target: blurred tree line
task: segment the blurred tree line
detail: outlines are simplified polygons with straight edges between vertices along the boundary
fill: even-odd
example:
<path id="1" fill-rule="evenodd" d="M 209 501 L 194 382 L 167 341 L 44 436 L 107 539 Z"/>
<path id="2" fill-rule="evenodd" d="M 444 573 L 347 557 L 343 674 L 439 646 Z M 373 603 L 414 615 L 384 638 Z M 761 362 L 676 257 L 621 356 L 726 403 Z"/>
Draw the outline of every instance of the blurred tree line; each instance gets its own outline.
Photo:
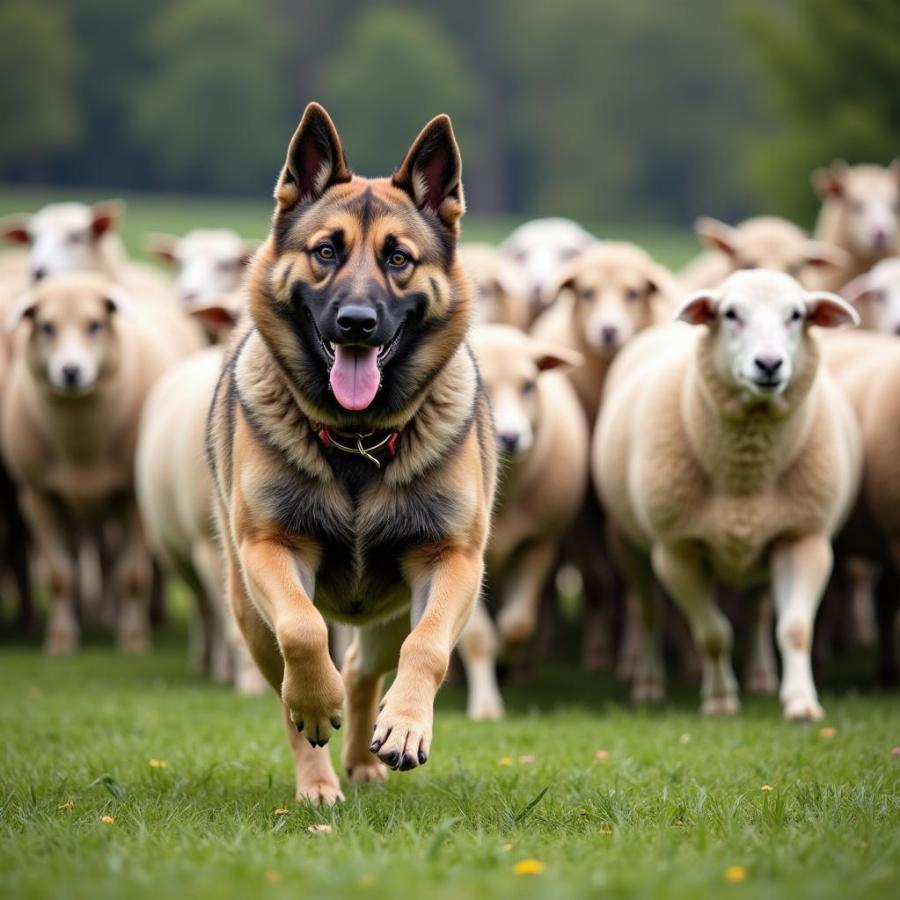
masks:
<path id="1" fill-rule="evenodd" d="M 308 99 L 324 101 L 345 139 L 352 166 L 368 175 L 389 173 L 420 126 L 439 110 L 451 113 L 462 145 L 469 203 L 474 209 L 525 214 L 567 214 L 589 221 L 610 219 L 684 221 L 703 211 L 733 220 L 753 210 L 756 198 L 789 213 L 809 213 L 808 171 L 834 156 L 886 158 L 899 151 L 900 4 L 895 0 L 694 0 L 676 4 L 651 0 L 391 0 L 390 5 L 361 0 L 48 0 L 0 0 L 0 179 L 54 184 L 255 194 L 269 191 L 297 118 Z"/>

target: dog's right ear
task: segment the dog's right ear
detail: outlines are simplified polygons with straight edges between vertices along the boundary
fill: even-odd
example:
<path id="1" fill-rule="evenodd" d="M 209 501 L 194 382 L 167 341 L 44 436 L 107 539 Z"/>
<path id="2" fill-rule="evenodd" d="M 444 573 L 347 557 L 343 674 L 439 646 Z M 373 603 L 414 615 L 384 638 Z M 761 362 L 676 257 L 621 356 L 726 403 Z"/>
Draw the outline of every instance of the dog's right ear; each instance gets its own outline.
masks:
<path id="1" fill-rule="evenodd" d="M 4 328 L 7 333 L 11 333 L 15 331 L 25 319 L 33 319 L 37 305 L 37 301 L 34 295 L 30 292 L 26 292 L 19 299 L 9 314 L 4 324 Z"/>
<path id="2" fill-rule="evenodd" d="M 0 238 L 8 243 L 23 244 L 28 244 L 30 240 L 28 229 L 28 221 L 30 217 L 26 214 L 13 214 L 0 220 Z"/>
<path id="3" fill-rule="evenodd" d="M 331 185 L 350 181 L 352 177 L 338 134 L 332 121 L 323 107 L 316 103 L 309 103 L 289 145 L 286 161 L 278 180 L 275 191 L 275 197 L 282 211 L 290 209 L 300 202 L 311 202 L 319 199 Z"/>

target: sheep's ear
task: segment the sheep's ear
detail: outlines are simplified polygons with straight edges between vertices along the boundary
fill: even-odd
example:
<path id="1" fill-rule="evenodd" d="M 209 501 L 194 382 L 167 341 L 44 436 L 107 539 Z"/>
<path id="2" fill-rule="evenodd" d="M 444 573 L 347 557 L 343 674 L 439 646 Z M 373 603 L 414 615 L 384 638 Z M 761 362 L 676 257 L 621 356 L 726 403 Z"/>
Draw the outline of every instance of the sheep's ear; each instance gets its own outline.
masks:
<path id="1" fill-rule="evenodd" d="M 562 368 L 563 369 L 576 368 L 584 364 L 585 358 L 581 353 L 561 345 L 541 342 L 533 342 L 533 357 L 539 371 L 544 372 Z"/>
<path id="2" fill-rule="evenodd" d="M 127 319 L 134 318 L 134 305 L 133 301 L 123 289 L 117 285 L 112 285 L 106 289 L 104 300 L 107 310 L 110 315 L 117 315 Z"/>
<path id="3" fill-rule="evenodd" d="M 124 204 L 118 200 L 110 200 L 94 204 L 91 209 L 92 215 L 91 230 L 95 238 L 99 238 L 104 234 L 116 228 L 124 212 Z"/>
<path id="4" fill-rule="evenodd" d="M 0 238 L 9 243 L 20 244 L 30 244 L 30 239 L 28 228 L 28 222 L 31 217 L 27 214 L 13 214 L 0 220 Z"/>
<path id="5" fill-rule="evenodd" d="M 855 305 L 862 301 L 869 300 L 874 292 L 870 287 L 869 276 L 867 273 L 858 276 L 846 284 L 841 289 L 841 295 L 851 303 Z"/>
<path id="6" fill-rule="evenodd" d="M 149 254 L 155 256 L 168 263 L 173 264 L 177 262 L 176 250 L 179 239 L 177 236 L 161 233 L 154 232 L 147 235 L 144 242 L 145 251 Z"/>
<path id="7" fill-rule="evenodd" d="M 888 167 L 891 172 L 899 183 L 900 181 L 900 156 L 892 160 Z"/>
<path id="8" fill-rule="evenodd" d="M 243 244 L 242 253 L 239 259 L 239 264 L 241 267 L 245 267 L 249 264 L 259 247 L 259 243 L 252 241 L 245 241 Z"/>
<path id="9" fill-rule="evenodd" d="M 834 160 L 829 167 L 815 170 L 812 176 L 812 182 L 815 192 L 823 199 L 844 197 L 844 176 L 848 168 L 847 162 L 840 160 Z"/>
<path id="10" fill-rule="evenodd" d="M 694 230 L 700 241 L 708 247 L 722 252 L 728 255 L 733 255 L 735 251 L 734 241 L 735 231 L 732 227 L 718 220 L 708 217 L 699 217 L 694 224 Z"/>
<path id="11" fill-rule="evenodd" d="M 37 300 L 31 292 L 27 292 L 20 297 L 8 315 L 4 324 L 5 332 L 10 333 L 15 331 L 25 319 L 33 319 L 37 306 Z"/>
<path id="12" fill-rule="evenodd" d="M 692 325 L 711 324 L 717 317 L 719 304 L 721 300 L 721 295 L 714 291 L 704 290 L 691 295 L 681 304 L 676 313 L 676 319 Z"/>
<path id="13" fill-rule="evenodd" d="M 392 177 L 392 184 L 408 193 L 420 210 L 436 214 L 447 227 L 454 227 L 465 210 L 461 178 L 461 158 L 450 118 L 446 115 L 439 115 L 426 125 L 412 144 L 403 161 Z"/>
<path id="14" fill-rule="evenodd" d="M 232 310 L 223 305 L 214 303 L 207 306 L 194 308 L 190 309 L 190 315 L 202 322 L 216 329 L 233 327 L 238 322 L 238 314 Z"/>
<path id="15" fill-rule="evenodd" d="M 337 130 L 325 109 L 317 103 L 310 103 L 306 108 L 289 145 L 285 163 L 275 188 L 275 197 L 280 207 L 286 210 L 293 207 L 299 202 L 312 202 L 320 198 L 329 187 L 335 184 L 349 182 L 352 177 Z"/>
<path id="16" fill-rule="evenodd" d="M 804 264 L 816 268 L 822 268 L 838 270 L 850 265 L 850 255 L 840 248 L 821 241 L 810 240 L 806 243 L 804 255 Z"/>
<path id="17" fill-rule="evenodd" d="M 826 328 L 833 328 L 848 324 L 855 327 L 860 323 L 860 316 L 849 302 L 834 294 L 826 292 L 814 292 L 805 295 L 805 302 L 807 313 L 806 319 L 808 324 Z"/>
<path id="18" fill-rule="evenodd" d="M 648 296 L 657 295 L 666 298 L 672 297 L 676 291 L 676 286 L 674 278 L 670 272 L 664 267 L 655 263 L 648 269 L 647 276 L 647 290 Z"/>

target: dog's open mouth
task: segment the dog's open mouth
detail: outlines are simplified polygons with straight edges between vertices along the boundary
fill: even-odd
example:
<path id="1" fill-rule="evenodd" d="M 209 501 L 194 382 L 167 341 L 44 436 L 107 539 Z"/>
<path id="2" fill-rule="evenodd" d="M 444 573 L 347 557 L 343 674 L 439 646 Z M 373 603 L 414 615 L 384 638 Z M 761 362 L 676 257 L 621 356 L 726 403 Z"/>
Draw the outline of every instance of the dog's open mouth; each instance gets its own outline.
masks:
<path id="1" fill-rule="evenodd" d="M 356 344 L 339 344 L 325 340 L 313 319 L 313 326 L 323 351 L 330 364 L 330 385 L 335 398 L 343 408 L 353 411 L 360 411 L 370 407 L 381 385 L 383 367 L 395 353 L 403 328 L 403 324 L 386 345 L 364 346 Z"/>

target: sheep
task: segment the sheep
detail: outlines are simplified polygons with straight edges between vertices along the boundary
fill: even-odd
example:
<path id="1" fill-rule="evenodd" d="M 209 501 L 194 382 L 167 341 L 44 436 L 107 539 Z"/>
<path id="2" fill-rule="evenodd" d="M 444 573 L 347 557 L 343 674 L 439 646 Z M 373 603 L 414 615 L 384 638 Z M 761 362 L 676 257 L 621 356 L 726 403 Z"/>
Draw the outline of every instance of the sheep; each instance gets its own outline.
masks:
<path id="1" fill-rule="evenodd" d="M 15 214 L 0 221 L 0 239 L 28 247 L 28 276 L 33 283 L 48 277 L 75 272 L 98 272 L 126 287 L 139 299 L 150 298 L 156 302 L 173 299 L 172 285 L 160 272 L 150 266 L 128 260 L 116 230 L 123 213 L 123 203 L 116 201 L 105 201 L 92 206 L 78 202 L 49 204 L 33 214 Z"/>
<path id="2" fill-rule="evenodd" d="M 572 260 L 595 243 L 596 238 L 575 222 L 564 218 L 544 218 L 530 221 L 516 228 L 499 246 L 500 253 L 508 260 L 519 267 L 524 277 L 525 291 L 529 303 L 532 319 L 538 315 L 551 297 L 546 289 L 564 264 Z"/>
<path id="3" fill-rule="evenodd" d="M 458 254 L 464 268 L 475 290 L 476 300 L 476 320 L 480 323 L 500 323 L 526 330 L 532 321 L 524 277 L 519 267 L 502 254 L 493 245 L 478 243 L 464 243 L 459 246 Z"/>
<path id="4" fill-rule="evenodd" d="M 883 259 L 868 272 L 852 280 L 841 289 L 841 294 L 853 304 L 860 316 L 861 327 L 894 335 L 900 335 L 900 255 Z"/>
<path id="5" fill-rule="evenodd" d="M 765 270 L 732 274 L 718 289 L 698 292 L 682 303 L 677 319 L 701 328 L 692 334 L 681 322 L 647 332 L 625 349 L 613 365 L 592 449 L 592 470 L 597 489 L 614 523 L 613 542 L 628 583 L 640 595 L 644 613 L 644 656 L 637 677 L 660 692 L 664 681 L 653 576 L 670 594 L 687 617 L 703 661 L 702 712 L 729 715 L 740 707 L 730 660 L 731 627 L 716 605 L 715 584 L 772 589 L 777 620 L 776 635 L 784 666 L 780 695 L 787 720 L 818 720 L 823 716 L 813 679 L 810 654 L 815 614 L 832 566 L 831 540 L 852 505 L 859 479 L 860 450 L 858 429 L 848 402 L 819 361 L 819 342 L 809 326 L 831 327 L 859 321 L 855 311 L 844 299 L 824 292 L 806 292 L 791 276 Z"/>
<path id="6" fill-rule="evenodd" d="M 694 224 L 695 233 L 708 250 L 690 262 L 678 274 L 679 282 L 684 293 L 717 286 L 731 273 L 743 269 L 765 269 L 784 272 L 794 277 L 807 288 L 818 287 L 823 272 L 833 274 L 844 270 L 849 263 L 849 256 L 839 248 L 820 240 L 813 240 L 799 227 L 785 219 L 769 216 L 750 218 L 734 227 L 709 217 L 698 218 Z"/>
<path id="7" fill-rule="evenodd" d="M 214 488 L 205 457 L 206 419 L 225 353 L 222 347 L 209 347 L 187 357 L 168 370 L 150 390 L 140 418 L 135 465 L 137 498 L 146 537 L 151 550 L 192 589 L 196 602 L 191 638 L 193 662 L 197 668 L 209 671 L 216 681 L 234 683 L 239 694 L 258 694 L 265 685 L 240 636 L 225 601 L 223 563 L 213 519 Z"/>
<path id="8" fill-rule="evenodd" d="M 874 586 L 878 623 L 877 636 L 880 643 L 879 676 L 886 683 L 896 683 L 900 677 L 897 660 L 899 576 L 900 570 L 900 434 L 896 425 L 900 419 L 900 343 L 891 335 L 861 332 L 829 335 L 823 343 L 823 359 L 844 390 L 858 418 L 862 437 L 863 477 L 855 508 L 837 542 L 839 556 L 854 560 L 863 559 L 881 569 Z"/>
<path id="9" fill-rule="evenodd" d="M 842 248 L 849 256 L 849 263 L 818 286 L 834 290 L 868 270 L 881 259 L 900 254 L 900 158 L 886 167 L 869 164 L 850 166 L 840 160 L 834 161 L 830 167 L 816 170 L 812 177 L 813 186 L 822 201 L 814 232 L 817 239 Z"/>
<path id="10" fill-rule="evenodd" d="M 3 399 L 0 439 L 6 463 L 20 487 L 23 513 L 48 573 L 51 604 L 45 648 L 49 653 L 69 653 L 78 647 L 78 626 L 74 610 L 77 539 L 114 522 L 122 532 L 117 574 L 120 597 L 117 640 L 122 650 L 140 652 L 148 643 L 146 596 L 150 574 L 133 491 L 133 463 L 138 420 L 144 396 L 156 377 L 183 353 L 199 347 L 200 342 L 186 343 L 166 320 L 167 308 L 132 301 L 120 287 L 97 273 L 78 273 L 40 279 L 24 296 L 8 318 L 7 328 L 18 329 Z"/>
<path id="11" fill-rule="evenodd" d="M 497 629 L 502 644 L 501 655 L 507 657 L 526 643 L 535 632 L 540 597 L 557 561 L 559 541 L 580 508 L 588 483 L 588 430 L 573 389 L 561 370 L 582 363 L 581 355 L 567 348 L 540 341 L 508 325 L 484 325 L 474 331 L 471 344 L 492 405 L 499 452 L 504 464 L 494 511 L 491 537 L 486 556 L 487 585 L 498 601 Z M 469 680 L 468 715 L 474 719 L 499 718 L 504 710 L 494 674 L 499 641 L 485 608 L 479 604 L 460 640 L 459 649 Z"/>

